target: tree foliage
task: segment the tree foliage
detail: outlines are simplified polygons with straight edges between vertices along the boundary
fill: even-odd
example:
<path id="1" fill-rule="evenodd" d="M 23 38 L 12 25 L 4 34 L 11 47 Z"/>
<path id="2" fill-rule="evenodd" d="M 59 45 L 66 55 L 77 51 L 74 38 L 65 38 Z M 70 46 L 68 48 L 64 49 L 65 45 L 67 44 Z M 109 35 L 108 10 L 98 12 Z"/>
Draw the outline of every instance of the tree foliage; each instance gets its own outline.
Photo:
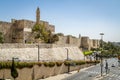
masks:
<path id="1" fill-rule="evenodd" d="M 40 39 L 46 43 L 53 43 L 59 40 L 59 39 L 58 35 L 55 34 L 53 35 L 50 30 L 47 30 L 44 25 L 39 24 L 35 24 L 32 30 L 35 35 L 35 39 Z"/>
<path id="2" fill-rule="evenodd" d="M 14 79 L 14 80 L 18 77 L 18 73 L 16 67 L 14 60 L 14 59 L 13 57 L 12 61 L 11 74 L 11 75 Z"/>
<path id="3" fill-rule="evenodd" d="M 3 39 L 2 32 L 0 32 L 0 43 L 3 43 Z"/>
<path id="4" fill-rule="evenodd" d="M 103 50 L 105 51 L 102 52 L 104 56 L 113 56 L 111 57 L 115 56 L 120 55 L 120 46 L 117 46 L 112 43 L 113 42 L 107 42 L 109 43 L 104 42 L 103 45 Z"/>

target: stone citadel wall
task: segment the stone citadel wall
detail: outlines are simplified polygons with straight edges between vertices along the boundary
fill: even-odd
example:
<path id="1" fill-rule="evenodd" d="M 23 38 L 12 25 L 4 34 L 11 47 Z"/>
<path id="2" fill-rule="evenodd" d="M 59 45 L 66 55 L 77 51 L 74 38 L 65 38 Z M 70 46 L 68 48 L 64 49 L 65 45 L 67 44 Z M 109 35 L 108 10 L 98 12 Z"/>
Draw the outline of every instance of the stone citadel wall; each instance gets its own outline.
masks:
<path id="1" fill-rule="evenodd" d="M 2 32 L 3 33 L 4 43 L 24 43 L 22 44 L 27 43 L 33 43 L 38 42 L 34 40 L 34 36 L 36 35 L 32 34 L 32 29 L 34 25 L 38 23 L 39 24 L 43 25 L 46 29 L 46 30 L 50 30 L 53 34 L 55 31 L 55 26 L 50 24 L 48 24 L 50 23 L 46 21 L 42 21 L 40 18 L 40 11 L 39 6 L 36 11 L 36 22 L 28 20 L 23 19 L 21 20 L 12 19 L 11 22 L 4 22 L 0 21 L 0 32 Z M 59 41 L 55 43 L 62 46 L 63 45 L 67 44 L 71 45 L 75 46 L 74 45 L 78 47 L 78 48 L 82 48 L 88 50 L 90 50 L 92 48 L 98 48 L 99 44 L 99 41 L 95 40 L 88 39 L 90 38 L 88 37 L 80 37 L 80 36 L 79 34 L 79 38 L 74 37 L 69 35 L 70 36 L 59 36 Z M 11 44 L 12 47 L 15 44 Z M 8 47 L 7 45 L 6 47 Z"/>
<path id="2" fill-rule="evenodd" d="M 19 60 L 24 61 L 38 61 L 38 57 L 39 55 L 39 60 L 44 61 L 50 61 L 63 60 L 67 59 L 67 52 L 68 50 L 69 57 L 70 59 L 77 60 L 83 60 L 84 58 L 84 56 L 82 52 L 78 47 L 70 45 L 65 45 L 61 47 L 57 45 L 49 44 L 41 44 L 39 48 L 39 49 L 38 48 L 37 44 L 0 44 L 0 60 L 10 60 L 13 58 L 11 57 L 19 58 Z M 39 51 L 39 52 L 38 54 L 38 49 Z"/>
<path id="3" fill-rule="evenodd" d="M 70 36 L 59 36 L 59 41 L 55 43 L 59 45 L 62 44 L 60 45 L 67 44 L 74 45 L 79 47 L 81 44 L 81 39 L 79 38 L 74 37 Z"/>
<path id="4" fill-rule="evenodd" d="M 28 39 L 31 35 L 32 29 L 36 23 L 36 22 L 28 20 L 23 20 L 25 19 L 19 20 L 12 19 L 10 24 L 10 22 L 4 22 L 0 21 L 0 32 L 4 33 L 3 34 L 5 44 L 6 43 L 25 43 L 26 39 L 27 41 Z M 55 32 L 55 26 L 48 23 L 49 22 L 43 21 L 41 19 L 40 24 L 43 25 L 46 29 L 47 30 L 51 30 L 49 31 Z"/>
<path id="5" fill-rule="evenodd" d="M 1 31 L 4 37 L 4 41 L 8 43 L 12 42 L 11 41 L 11 26 L 12 24 L 8 22 L 6 22 L 0 21 L 0 33 Z"/>
<path id="6" fill-rule="evenodd" d="M 70 36 L 59 36 L 59 41 L 55 43 L 59 45 L 68 44 L 78 46 L 78 47 L 83 49 L 84 50 L 90 50 L 92 48 L 99 48 L 99 44 L 100 46 L 99 41 L 100 40 L 95 39 L 91 39 L 88 37 L 83 36 L 79 38 L 74 37 Z"/>

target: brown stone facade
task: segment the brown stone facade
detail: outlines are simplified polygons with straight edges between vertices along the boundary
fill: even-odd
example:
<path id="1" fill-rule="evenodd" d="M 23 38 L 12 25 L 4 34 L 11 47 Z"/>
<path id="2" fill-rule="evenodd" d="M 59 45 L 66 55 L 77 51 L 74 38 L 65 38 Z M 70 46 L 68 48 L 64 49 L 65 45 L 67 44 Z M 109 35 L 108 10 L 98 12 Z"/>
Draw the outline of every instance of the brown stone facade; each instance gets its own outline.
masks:
<path id="1" fill-rule="evenodd" d="M 37 21 L 36 22 L 28 20 L 22 19 L 23 20 L 18 20 L 12 19 L 11 22 L 8 22 L 0 21 L 0 32 L 2 32 L 4 37 L 4 42 L 7 43 L 25 43 L 26 41 L 29 42 L 28 40 L 31 40 L 29 38 L 31 37 L 32 31 L 33 26 L 38 23 L 42 25 L 47 29 L 45 30 L 50 30 L 51 32 L 55 32 L 55 26 L 50 24 L 48 23 L 50 22 L 40 20 L 40 13 L 39 8 L 37 8 L 36 15 L 36 19 Z"/>
<path id="2" fill-rule="evenodd" d="M 1 31 L 4 37 L 4 41 L 8 43 L 11 42 L 11 31 L 12 33 L 11 29 L 12 23 L 0 21 L 0 33 Z"/>
<path id="3" fill-rule="evenodd" d="M 32 34 L 32 28 L 33 28 L 35 24 L 40 24 L 44 26 L 46 30 L 50 30 L 53 34 L 55 31 L 55 26 L 50 24 L 48 23 L 50 22 L 40 20 L 40 10 L 41 9 L 37 8 L 36 13 L 36 21 L 25 20 L 25 19 L 20 20 L 12 19 L 11 22 L 8 22 L 0 21 L 0 32 L 4 33 L 3 34 L 4 39 L 4 43 L 35 43 L 39 41 L 34 40 L 34 34 Z M 87 37 L 79 35 L 79 38 L 74 37 L 74 36 L 69 35 L 67 36 L 59 36 L 59 41 L 55 43 L 61 45 L 67 44 L 74 45 L 86 50 L 90 50 L 92 48 L 98 48 L 99 46 L 99 40 L 91 39 L 88 38 L 90 37 Z"/>

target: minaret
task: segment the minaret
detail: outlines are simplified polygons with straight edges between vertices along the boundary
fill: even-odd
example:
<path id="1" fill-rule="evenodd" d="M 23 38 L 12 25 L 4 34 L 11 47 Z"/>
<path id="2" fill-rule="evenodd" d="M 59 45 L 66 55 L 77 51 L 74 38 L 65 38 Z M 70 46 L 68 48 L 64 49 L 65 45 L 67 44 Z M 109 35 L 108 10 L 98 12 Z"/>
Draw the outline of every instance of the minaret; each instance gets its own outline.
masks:
<path id="1" fill-rule="evenodd" d="M 81 34 L 79 34 L 79 38 L 81 38 Z"/>
<path id="2" fill-rule="evenodd" d="M 40 11 L 39 6 L 36 11 L 36 24 L 39 24 L 40 20 Z"/>

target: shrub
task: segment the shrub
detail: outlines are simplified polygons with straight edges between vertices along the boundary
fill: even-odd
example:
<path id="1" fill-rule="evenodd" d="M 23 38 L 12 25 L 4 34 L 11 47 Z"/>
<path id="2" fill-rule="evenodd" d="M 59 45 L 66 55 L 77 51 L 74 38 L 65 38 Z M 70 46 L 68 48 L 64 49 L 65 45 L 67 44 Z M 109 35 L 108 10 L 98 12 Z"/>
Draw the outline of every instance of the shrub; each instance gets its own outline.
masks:
<path id="1" fill-rule="evenodd" d="M 0 62 L 0 69 L 5 69 L 3 68 L 7 69 L 11 68 L 12 64 L 11 62 Z"/>
<path id="2" fill-rule="evenodd" d="M 56 64 L 59 68 L 61 66 L 63 62 L 56 62 Z"/>
<path id="3" fill-rule="evenodd" d="M 49 67 L 54 67 L 55 66 L 55 62 L 49 62 Z"/>
<path id="4" fill-rule="evenodd" d="M 65 61 L 64 64 L 66 66 L 70 66 L 72 62 L 73 61 Z"/>
<path id="5" fill-rule="evenodd" d="M 4 33 L 0 32 L 0 43 L 3 43 L 4 41 L 3 34 Z"/>
<path id="6" fill-rule="evenodd" d="M 85 61 L 79 60 L 77 61 L 73 61 L 77 64 L 75 65 L 81 65 L 87 63 Z"/>
<path id="7" fill-rule="evenodd" d="M 21 69 L 27 67 L 28 68 L 32 68 L 34 64 L 34 63 L 21 62 L 17 62 L 16 65 L 17 68 Z"/>
<path id="8" fill-rule="evenodd" d="M 54 67 L 55 66 L 55 62 L 45 62 L 43 63 L 45 67 Z"/>
<path id="9" fill-rule="evenodd" d="M 94 60 L 96 61 L 86 61 L 87 64 L 95 63 L 99 63 L 101 61 L 97 60 Z"/>
<path id="10" fill-rule="evenodd" d="M 39 66 L 39 67 L 43 64 L 40 62 L 36 62 L 35 64 Z"/>
<path id="11" fill-rule="evenodd" d="M 47 62 L 45 62 L 43 63 L 45 67 L 48 67 L 49 65 L 49 63 Z"/>
<path id="12" fill-rule="evenodd" d="M 95 63 L 100 63 L 100 61 L 99 60 L 95 60 Z"/>

